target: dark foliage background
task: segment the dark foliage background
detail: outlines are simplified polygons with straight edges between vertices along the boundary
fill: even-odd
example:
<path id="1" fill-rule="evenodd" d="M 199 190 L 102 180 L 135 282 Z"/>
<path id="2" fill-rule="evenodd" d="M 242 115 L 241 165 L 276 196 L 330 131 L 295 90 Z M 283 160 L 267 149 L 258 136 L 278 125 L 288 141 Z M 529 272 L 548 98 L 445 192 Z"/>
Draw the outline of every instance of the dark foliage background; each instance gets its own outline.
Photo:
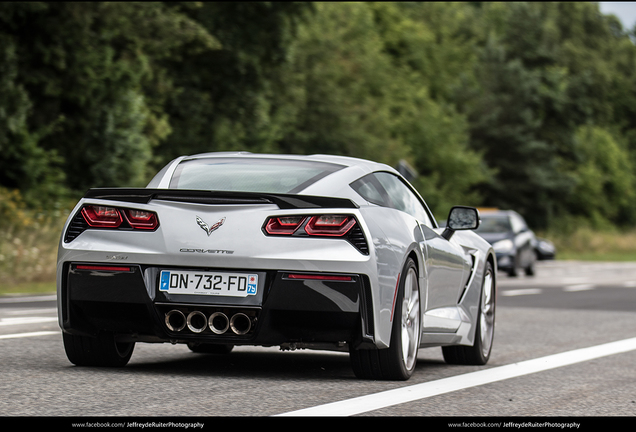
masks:
<path id="1" fill-rule="evenodd" d="M 413 2 L 401 3 L 209 2 L 81 2 L 1 2 L 0 13 L 0 201 L 17 193 L 28 208 L 57 208 L 94 186 L 144 186 L 156 171 L 175 156 L 199 152 L 233 150 L 305 154 L 332 153 L 372 159 L 394 165 L 404 158 L 420 173 L 414 183 L 438 216 L 443 218 L 451 205 L 458 203 L 516 209 L 536 228 L 543 229 L 576 222 L 598 227 L 631 225 L 636 222 L 635 176 L 636 134 L 636 50 L 631 29 L 623 29 L 617 18 L 601 14 L 595 2 Z"/>

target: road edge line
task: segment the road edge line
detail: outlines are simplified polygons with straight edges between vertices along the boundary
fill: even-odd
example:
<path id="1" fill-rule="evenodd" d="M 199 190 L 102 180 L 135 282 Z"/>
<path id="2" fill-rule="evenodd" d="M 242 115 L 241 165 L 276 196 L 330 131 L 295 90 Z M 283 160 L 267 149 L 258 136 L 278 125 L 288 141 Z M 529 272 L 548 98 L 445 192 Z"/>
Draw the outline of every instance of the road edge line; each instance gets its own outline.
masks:
<path id="1" fill-rule="evenodd" d="M 275 416 L 350 416 L 447 393 L 535 373 L 583 362 L 603 357 L 636 350 L 636 337 L 570 351 L 484 370 L 400 388 L 382 392 L 280 414 Z"/>
<path id="2" fill-rule="evenodd" d="M 23 333 L 0 335 L 0 339 L 10 339 L 28 337 L 42 336 L 49 335 L 58 334 L 61 332 L 59 331 L 41 331 L 39 332 Z"/>

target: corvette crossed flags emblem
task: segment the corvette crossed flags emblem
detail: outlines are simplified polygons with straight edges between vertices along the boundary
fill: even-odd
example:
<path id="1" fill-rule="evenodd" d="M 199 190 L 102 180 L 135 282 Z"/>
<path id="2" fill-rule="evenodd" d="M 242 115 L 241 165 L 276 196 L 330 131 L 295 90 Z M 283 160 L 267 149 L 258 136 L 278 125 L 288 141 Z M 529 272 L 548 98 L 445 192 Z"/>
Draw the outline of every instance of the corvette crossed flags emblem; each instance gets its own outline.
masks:
<path id="1" fill-rule="evenodd" d="M 214 231 L 224 224 L 226 218 L 224 217 L 215 223 L 211 226 L 208 225 L 201 217 L 197 216 L 196 215 L 196 220 L 199 226 L 206 232 L 208 236 Z"/>

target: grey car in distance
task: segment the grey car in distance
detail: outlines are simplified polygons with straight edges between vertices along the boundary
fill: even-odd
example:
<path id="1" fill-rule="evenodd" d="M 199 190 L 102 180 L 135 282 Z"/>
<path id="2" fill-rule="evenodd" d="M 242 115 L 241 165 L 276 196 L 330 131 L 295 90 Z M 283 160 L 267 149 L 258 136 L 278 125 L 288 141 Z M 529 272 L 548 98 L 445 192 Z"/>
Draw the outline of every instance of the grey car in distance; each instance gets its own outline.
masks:
<path id="1" fill-rule="evenodd" d="M 68 218 L 59 245 L 57 272 L 59 318 L 67 358 L 76 365 L 121 367 L 128 363 L 136 343 L 181 343 L 197 354 L 229 355 L 234 347 L 244 345 L 277 346 L 284 350 L 311 349 L 349 352 L 353 373 L 360 378 L 406 380 L 414 373 L 419 347 L 440 346 L 448 363 L 485 365 L 490 356 L 494 334 L 496 275 L 497 264 L 494 249 L 473 231 L 479 224 L 478 210 L 468 207 L 451 208 L 448 227 L 440 228 L 421 196 L 397 171 L 386 165 L 355 158 L 322 155 L 304 156 L 255 154 L 236 152 L 182 156 L 167 164 L 145 188 L 89 189 Z"/>
<path id="2" fill-rule="evenodd" d="M 481 210 L 481 223 L 476 232 L 488 241 L 492 245 L 497 257 L 498 269 L 505 272 L 512 277 L 518 276 L 523 271 L 526 275 L 531 276 L 535 274 L 535 263 L 537 259 L 537 240 L 534 233 L 527 225 L 523 217 L 515 211 L 507 210 Z"/>

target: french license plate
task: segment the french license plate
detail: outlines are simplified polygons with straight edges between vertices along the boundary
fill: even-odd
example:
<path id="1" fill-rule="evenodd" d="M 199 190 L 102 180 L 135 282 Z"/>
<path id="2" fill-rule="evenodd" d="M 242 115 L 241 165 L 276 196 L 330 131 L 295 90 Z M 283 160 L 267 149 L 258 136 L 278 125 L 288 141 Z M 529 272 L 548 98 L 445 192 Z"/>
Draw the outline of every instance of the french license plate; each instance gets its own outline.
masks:
<path id="1" fill-rule="evenodd" d="M 254 274 L 221 272 L 180 271 L 166 270 L 162 270 L 160 277 L 160 282 L 159 291 L 166 292 L 172 294 L 218 295 L 219 296 L 246 297 L 252 295 L 256 295 L 258 283 L 258 275 Z"/>

